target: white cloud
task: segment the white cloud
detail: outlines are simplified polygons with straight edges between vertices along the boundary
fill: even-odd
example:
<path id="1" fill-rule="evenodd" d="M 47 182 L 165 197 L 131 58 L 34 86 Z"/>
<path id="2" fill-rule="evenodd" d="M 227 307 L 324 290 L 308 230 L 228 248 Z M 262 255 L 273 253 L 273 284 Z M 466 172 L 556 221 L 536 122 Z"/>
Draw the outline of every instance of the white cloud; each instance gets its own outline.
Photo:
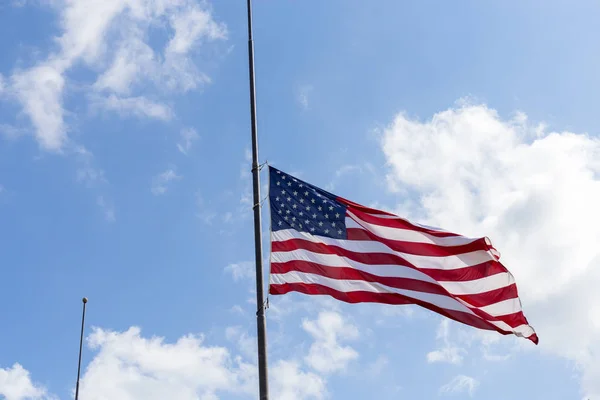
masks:
<path id="1" fill-rule="evenodd" d="M 449 333 L 449 326 L 450 320 L 444 318 L 440 323 L 437 334 L 437 339 L 442 341 L 443 345 L 440 349 L 427 353 L 427 360 L 429 363 L 444 362 L 457 365 L 462 363 L 463 359 L 463 354 L 465 354 L 466 350 L 455 345 L 450 342 Z"/>
<path id="2" fill-rule="evenodd" d="M 111 0 L 90 2 L 85 0 L 56 0 L 48 3 L 59 15 L 61 33 L 56 39 L 60 49 L 47 55 L 46 59 L 29 69 L 17 71 L 13 74 L 9 84 L 11 95 L 19 101 L 32 122 L 37 140 L 43 149 L 59 152 L 68 140 L 68 131 L 64 118 L 67 113 L 63 105 L 64 92 L 69 82 L 68 73 L 74 65 L 87 67 L 97 76 L 89 88 L 104 95 L 89 96 L 92 102 L 99 102 L 109 109 L 137 116 L 166 120 L 172 118 L 173 112 L 166 106 L 151 101 L 144 97 L 149 89 L 183 91 L 194 89 L 210 80 L 196 65 L 192 51 L 202 39 L 206 42 L 226 39 L 227 32 L 225 25 L 215 22 L 207 3 L 190 0 L 159 1 L 153 0 Z M 165 49 L 153 49 L 148 41 L 149 31 L 156 26 L 168 26 L 172 35 Z M 130 95 L 143 84 L 144 95 Z M 7 86 L 2 78 L 1 88 Z"/>
<path id="3" fill-rule="evenodd" d="M 34 384 L 31 380 L 29 372 L 16 362 L 11 368 L 0 368 L 0 395 L 6 400 L 49 400 L 52 398 L 47 393 L 45 388 L 39 385 Z"/>
<path id="4" fill-rule="evenodd" d="M 197 140 L 199 136 L 195 129 L 191 128 L 185 128 L 180 131 L 181 141 L 177 145 L 178 150 L 183 154 L 187 155 L 192 146 L 193 142 Z"/>
<path id="5" fill-rule="evenodd" d="M 305 358 L 306 363 L 315 370 L 321 373 L 331 373 L 345 370 L 348 364 L 352 361 L 357 359 L 359 355 L 351 346 L 344 346 L 339 343 L 340 340 L 353 340 L 358 338 L 359 334 L 358 329 L 353 325 L 345 320 L 339 313 L 331 311 L 324 311 L 319 313 L 317 320 L 304 320 L 302 324 L 303 329 L 307 332 L 314 338 L 314 342 L 311 346 L 308 354 Z"/>
<path id="6" fill-rule="evenodd" d="M 12 77 L 12 87 L 17 97 L 23 106 L 25 112 L 31 118 L 37 140 L 42 148 L 51 151 L 59 151 L 67 141 L 67 133 L 63 118 L 65 113 L 62 107 L 62 95 L 65 83 L 61 70 L 53 63 L 46 63 L 28 70 L 15 73 Z"/>
<path id="7" fill-rule="evenodd" d="M 177 398 L 183 400 L 217 398 L 215 393 L 222 392 L 246 394 L 250 395 L 254 393 L 256 374 L 253 366 L 230 354 L 227 348 L 204 345 L 202 336 L 188 335 L 180 338 L 174 343 L 166 343 L 162 337 L 143 338 L 139 328 L 133 327 L 124 332 L 117 332 L 95 329 L 88 339 L 88 345 L 98 351 L 86 369 L 82 379 L 80 391 L 83 397 L 92 400 L 112 399 L 120 400 Z"/>
<path id="8" fill-rule="evenodd" d="M 522 112 L 511 120 L 502 119 L 495 111 L 484 106 L 464 104 L 434 115 L 430 121 L 418 122 L 399 114 L 383 132 L 381 145 L 389 166 L 387 178 L 390 189 L 402 195 L 419 194 L 399 206 L 399 211 L 419 221 L 468 235 L 488 235 L 502 255 L 503 262 L 515 276 L 526 315 L 540 337 L 539 350 L 570 358 L 581 368 L 583 392 L 590 397 L 600 397 L 600 373 L 593 355 L 600 353 L 600 262 L 597 246 L 600 241 L 600 225 L 592 222 L 600 219 L 600 139 L 588 135 L 565 132 L 548 132 L 544 125 L 530 125 Z M 532 349 L 523 339 L 514 342 L 523 347 Z"/>
<path id="9" fill-rule="evenodd" d="M 169 106 L 159 103 L 154 102 L 142 96 L 136 97 L 119 97 L 115 95 L 111 95 L 105 98 L 99 98 L 95 101 L 95 105 L 100 106 L 107 110 L 114 111 L 123 116 L 132 115 L 139 117 L 146 117 L 166 121 L 170 120 L 173 116 L 173 112 Z"/>
<path id="10" fill-rule="evenodd" d="M 449 394 L 462 393 L 467 392 L 472 397 L 479 384 L 479 382 L 475 379 L 471 377 L 463 375 L 458 375 L 449 382 L 443 386 L 439 390 L 440 394 Z"/>
<path id="11" fill-rule="evenodd" d="M 167 47 L 167 52 L 179 54 L 187 54 L 198 39 L 203 37 L 211 40 L 224 39 L 227 37 L 227 30 L 225 25 L 216 23 L 208 12 L 200 8 L 195 4 L 191 3 L 185 8 L 171 15 L 170 22 L 175 32 Z"/>
<path id="12" fill-rule="evenodd" d="M 173 168 L 170 168 L 155 176 L 152 181 L 152 185 L 151 192 L 155 195 L 162 195 L 166 193 L 168 189 L 168 184 L 172 181 L 181 179 L 181 176 L 177 175 Z"/>
<path id="13" fill-rule="evenodd" d="M 270 375 L 274 398 L 280 400 L 324 399 L 326 392 L 326 383 L 324 379 L 315 373 L 308 371 L 303 371 L 298 362 L 291 360 L 280 360 L 272 364 Z"/>
<path id="14" fill-rule="evenodd" d="M 224 347 L 207 345 L 202 335 L 188 334 L 171 343 L 160 336 L 144 337 L 138 327 L 132 327 L 123 332 L 94 328 L 86 339 L 87 347 L 93 351 L 92 360 L 84 367 L 80 389 L 81 397 L 91 400 L 102 400 L 106 399 L 123 400 L 177 398 L 181 400 L 216 399 L 230 395 L 236 398 L 256 398 L 258 389 L 256 361 L 256 339 L 240 327 L 236 326 L 225 329 L 225 337 L 237 347 L 241 354 Z M 327 397 L 326 380 L 319 370 L 312 371 L 298 359 L 270 359 L 270 391 L 273 398 L 280 400 L 319 400 Z M 341 371 L 349 360 L 355 358 L 337 344 L 338 339 L 354 339 L 358 337 L 358 331 L 338 314 L 331 312 L 321 312 L 315 321 L 304 321 L 304 327 L 318 345 L 327 341 L 329 346 L 320 357 L 324 360 L 329 357 L 336 368 L 325 368 L 328 372 Z M 17 365 L 7 370 L 0 369 L 0 395 L 4 395 L 8 400 L 51 400 L 56 399 L 47 394 L 44 388 L 31 382 L 28 372 Z M 314 356 L 314 345 L 310 354 Z"/>
<path id="15" fill-rule="evenodd" d="M 254 262 L 240 262 L 238 263 L 232 263 L 225 267 L 225 271 L 231 274 L 235 281 L 249 279 L 247 280 L 254 279 L 255 273 Z"/>

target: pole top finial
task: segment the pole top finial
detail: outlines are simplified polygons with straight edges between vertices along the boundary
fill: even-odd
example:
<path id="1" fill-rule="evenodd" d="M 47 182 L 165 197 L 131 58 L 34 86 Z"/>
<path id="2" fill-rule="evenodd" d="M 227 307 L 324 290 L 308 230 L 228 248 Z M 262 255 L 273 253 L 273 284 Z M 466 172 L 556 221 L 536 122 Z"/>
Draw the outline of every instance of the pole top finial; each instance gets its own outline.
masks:
<path id="1" fill-rule="evenodd" d="M 88 301 L 87 297 L 83 297 L 82 302 L 83 300 L 83 302 L 85 305 Z"/>

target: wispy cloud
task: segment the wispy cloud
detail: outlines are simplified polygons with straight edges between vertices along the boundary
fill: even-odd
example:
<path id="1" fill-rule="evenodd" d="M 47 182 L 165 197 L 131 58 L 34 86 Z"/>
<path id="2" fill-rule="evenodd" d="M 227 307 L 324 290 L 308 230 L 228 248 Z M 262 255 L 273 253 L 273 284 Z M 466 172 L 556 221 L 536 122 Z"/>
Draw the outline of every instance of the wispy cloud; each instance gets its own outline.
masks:
<path id="1" fill-rule="evenodd" d="M 440 394 L 447 394 L 468 393 L 471 398 L 479 385 L 479 382 L 475 379 L 471 377 L 464 375 L 458 375 L 449 382 L 441 387 L 439 391 Z"/>
<path id="2" fill-rule="evenodd" d="M 187 155 L 192 146 L 194 141 L 198 140 L 199 136 L 195 129 L 191 128 L 183 128 L 180 133 L 180 142 L 177 143 L 177 147 L 180 152 Z"/>
<path id="3" fill-rule="evenodd" d="M 0 78 L 0 91 L 10 91 L 12 97 L 18 101 L 33 125 L 36 138 L 43 149 L 51 151 L 61 151 L 69 139 L 65 117 L 68 113 L 63 104 L 64 93 L 69 84 L 69 71 L 76 65 L 86 67 L 93 73 L 93 82 L 89 82 L 88 91 L 96 95 L 88 97 L 93 105 L 102 104 L 105 109 L 144 118 L 167 120 L 173 118 L 173 111 L 166 105 L 149 100 L 147 96 L 148 89 L 154 88 L 159 91 L 186 92 L 211 81 L 206 74 L 199 70 L 192 58 L 198 43 L 206 43 L 226 39 L 228 30 L 225 25 L 215 21 L 207 4 L 193 0 L 183 0 L 171 2 L 110 0 L 98 2 L 72 1 L 53 1 L 46 4 L 58 11 L 60 34 L 55 38 L 59 50 L 47 55 L 45 59 L 30 68 L 16 70 L 10 79 Z M 148 30 L 155 25 L 166 26 L 172 33 L 166 48 L 158 50 L 153 49 L 148 41 Z M 134 93 L 142 87 L 144 95 Z"/>
<path id="4" fill-rule="evenodd" d="M 443 319 L 438 327 L 437 338 L 443 344 L 441 348 L 437 350 L 429 352 L 427 355 L 427 360 L 429 363 L 444 362 L 457 365 L 462 363 L 464 354 L 466 354 L 466 350 L 451 343 L 450 338 L 450 320 L 446 319 Z"/>
<path id="5" fill-rule="evenodd" d="M 103 210 L 105 219 L 109 222 L 113 222 L 116 220 L 115 211 L 113 205 L 106 200 L 103 196 L 98 196 L 97 201 L 97 205 Z"/>
<path id="6" fill-rule="evenodd" d="M 235 281 L 250 279 L 253 279 L 255 274 L 254 269 L 254 262 L 243 261 L 243 262 L 233 263 L 226 266 L 225 269 L 226 272 L 230 273 Z"/>
<path id="7" fill-rule="evenodd" d="M 162 195 L 166 193 L 168 189 L 169 183 L 175 180 L 180 180 L 182 177 L 179 175 L 177 175 L 174 168 L 168 168 L 168 169 L 157 175 L 153 178 L 152 183 L 151 192 L 155 195 Z"/>
<path id="8" fill-rule="evenodd" d="M 297 90 L 297 100 L 301 107 L 306 111 L 309 107 L 310 94 L 313 92 L 313 86 L 311 85 L 301 85 Z"/>
<path id="9" fill-rule="evenodd" d="M 127 116 L 132 115 L 138 117 L 145 117 L 165 121 L 172 119 L 174 114 L 171 108 L 164 104 L 154 102 L 142 96 L 136 97 L 120 97 L 116 95 L 111 95 L 107 97 L 96 97 L 93 104 L 106 110 L 117 112 L 120 116 Z"/>

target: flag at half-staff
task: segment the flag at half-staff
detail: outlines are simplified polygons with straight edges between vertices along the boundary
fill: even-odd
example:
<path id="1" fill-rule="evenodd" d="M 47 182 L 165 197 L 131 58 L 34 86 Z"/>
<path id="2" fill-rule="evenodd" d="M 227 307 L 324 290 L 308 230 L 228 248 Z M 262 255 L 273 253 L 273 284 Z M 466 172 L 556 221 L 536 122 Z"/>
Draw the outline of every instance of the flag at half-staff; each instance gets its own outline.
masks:
<path id="1" fill-rule="evenodd" d="M 523 313 L 514 277 L 499 260 L 500 256 L 487 237 L 471 238 L 436 228 L 421 225 L 390 213 L 360 205 L 335 195 L 269 166 L 269 192 L 271 223 L 271 248 L 269 294 L 274 295 L 298 292 L 310 295 L 327 295 L 348 303 L 416 304 L 452 319 L 474 327 L 527 338 L 537 344 L 538 337 Z"/>

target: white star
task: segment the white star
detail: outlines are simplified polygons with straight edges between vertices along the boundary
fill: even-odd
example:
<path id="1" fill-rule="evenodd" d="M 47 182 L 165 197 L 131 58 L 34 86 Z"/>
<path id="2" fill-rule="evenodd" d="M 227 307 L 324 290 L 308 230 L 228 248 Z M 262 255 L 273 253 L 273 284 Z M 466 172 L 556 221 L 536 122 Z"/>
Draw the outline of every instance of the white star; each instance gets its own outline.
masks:
<path id="1" fill-rule="evenodd" d="M 328 234 L 329 232 L 329 231 L 327 228 L 324 232 L 326 233 L 324 234 Z"/>
<path id="2" fill-rule="evenodd" d="M 290 181 L 288 181 L 288 186 L 291 186 L 292 184 L 292 182 Z"/>
<path id="3" fill-rule="evenodd" d="M 277 174 L 281 174 L 281 172 L 280 171 L 276 171 Z"/>
<path id="4" fill-rule="evenodd" d="M 295 227 L 295 224 L 293 223 L 289 224 L 292 226 L 290 227 Z"/>
<path id="5" fill-rule="evenodd" d="M 300 198 L 300 203 L 304 203 L 304 199 L 302 198 Z"/>
<path id="6" fill-rule="evenodd" d="M 315 199 L 311 199 L 311 201 L 314 205 L 315 202 Z"/>
<path id="7" fill-rule="evenodd" d="M 287 200 L 288 202 L 291 201 L 291 197 L 287 197 Z"/>
<path id="8" fill-rule="evenodd" d="M 306 221 L 305 219 L 305 223 L 308 225 L 310 222 L 311 221 L 307 219 Z"/>
<path id="9" fill-rule="evenodd" d="M 295 209 L 297 208 L 297 205 L 295 204 L 294 203 L 292 207 Z"/>
<path id="10" fill-rule="evenodd" d="M 308 206 L 306 206 L 306 211 L 309 211 L 310 209 L 310 207 Z"/>
<path id="11" fill-rule="evenodd" d="M 278 214 L 282 214 L 282 210 L 278 210 Z"/>
<path id="12" fill-rule="evenodd" d="M 277 202 L 281 199 L 277 196 L 275 200 L 276 200 Z"/>
<path id="13" fill-rule="evenodd" d="M 302 224 L 301 225 L 300 223 L 299 228 L 302 229 Z"/>
<path id="14" fill-rule="evenodd" d="M 284 219 L 285 220 L 287 221 L 288 220 L 288 216 L 285 216 Z"/>
<path id="15" fill-rule="evenodd" d="M 294 177 L 293 180 L 294 182 L 298 182 L 297 181 Z"/>
<path id="16" fill-rule="evenodd" d="M 286 178 L 285 174 L 283 177 L 282 175 L 282 179 L 285 180 Z"/>
<path id="17" fill-rule="evenodd" d="M 301 212 L 300 211 L 299 216 L 303 216 L 303 212 Z"/>
<path id="18" fill-rule="evenodd" d="M 318 208 L 319 211 L 322 211 L 322 207 L 320 205 Z"/>
<path id="19" fill-rule="evenodd" d="M 334 221 L 332 224 L 332 227 L 336 227 L 334 226 L 336 225 Z"/>
<path id="20" fill-rule="evenodd" d="M 296 221 L 296 217 L 292 217 L 292 221 L 296 222 L 294 221 Z"/>
<path id="21" fill-rule="evenodd" d="M 317 214 L 313 214 L 312 218 L 313 217 L 315 220 L 317 218 Z"/>
<path id="22" fill-rule="evenodd" d="M 307 192 L 306 190 L 304 193 L 305 196 L 308 196 L 309 194 L 308 190 Z"/>
<path id="23" fill-rule="evenodd" d="M 320 193 L 316 193 L 316 196 L 320 198 L 321 196 L 321 194 Z"/>
<path id="24" fill-rule="evenodd" d="M 327 203 L 327 199 L 325 198 L 323 198 L 323 202 L 324 204 Z"/>
<path id="25" fill-rule="evenodd" d="M 329 209 L 331 211 L 333 211 L 334 207 L 332 206 L 330 206 Z"/>
<path id="26" fill-rule="evenodd" d="M 314 229 L 316 228 L 312 227 L 310 228 L 311 232 L 314 232 L 316 230 Z"/>
<path id="27" fill-rule="evenodd" d="M 281 226 L 282 225 L 282 221 L 278 221 L 278 225 Z"/>
<path id="28" fill-rule="evenodd" d="M 281 203 L 281 207 L 284 208 L 285 206 L 285 204 L 283 203 Z"/>
<path id="29" fill-rule="evenodd" d="M 319 226 L 323 226 L 323 222 L 319 222 Z"/>
<path id="30" fill-rule="evenodd" d="M 280 182 L 278 180 L 276 184 L 278 186 L 280 186 Z"/>
<path id="31" fill-rule="evenodd" d="M 284 190 L 282 190 L 281 193 L 283 195 L 285 195 L 286 191 Z"/>
<path id="32" fill-rule="evenodd" d="M 338 230 L 338 234 L 341 235 L 342 234 L 342 230 Z"/>
<path id="33" fill-rule="evenodd" d="M 296 191 L 294 191 L 293 194 L 295 196 L 297 196 L 298 192 Z"/>
<path id="34" fill-rule="evenodd" d="M 325 214 L 324 216 L 327 220 L 328 218 L 328 214 Z"/>
<path id="35" fill-rule="evenodd" d="M 303 186 L 303 184 L 299 184 L 299 187 L 302 188 Z"/>
<path id="36" fill-rule="evenodd" d="M 290 214 L 292 212 L 289 210 L 290 209 L 286 210 L 286 214 Z"/>
<path id="37" fill-rule="evenodd" d="M 338 220 L 340 216 L 340 215 L 341 214 L 337 213 L 335 215 Z"/>

